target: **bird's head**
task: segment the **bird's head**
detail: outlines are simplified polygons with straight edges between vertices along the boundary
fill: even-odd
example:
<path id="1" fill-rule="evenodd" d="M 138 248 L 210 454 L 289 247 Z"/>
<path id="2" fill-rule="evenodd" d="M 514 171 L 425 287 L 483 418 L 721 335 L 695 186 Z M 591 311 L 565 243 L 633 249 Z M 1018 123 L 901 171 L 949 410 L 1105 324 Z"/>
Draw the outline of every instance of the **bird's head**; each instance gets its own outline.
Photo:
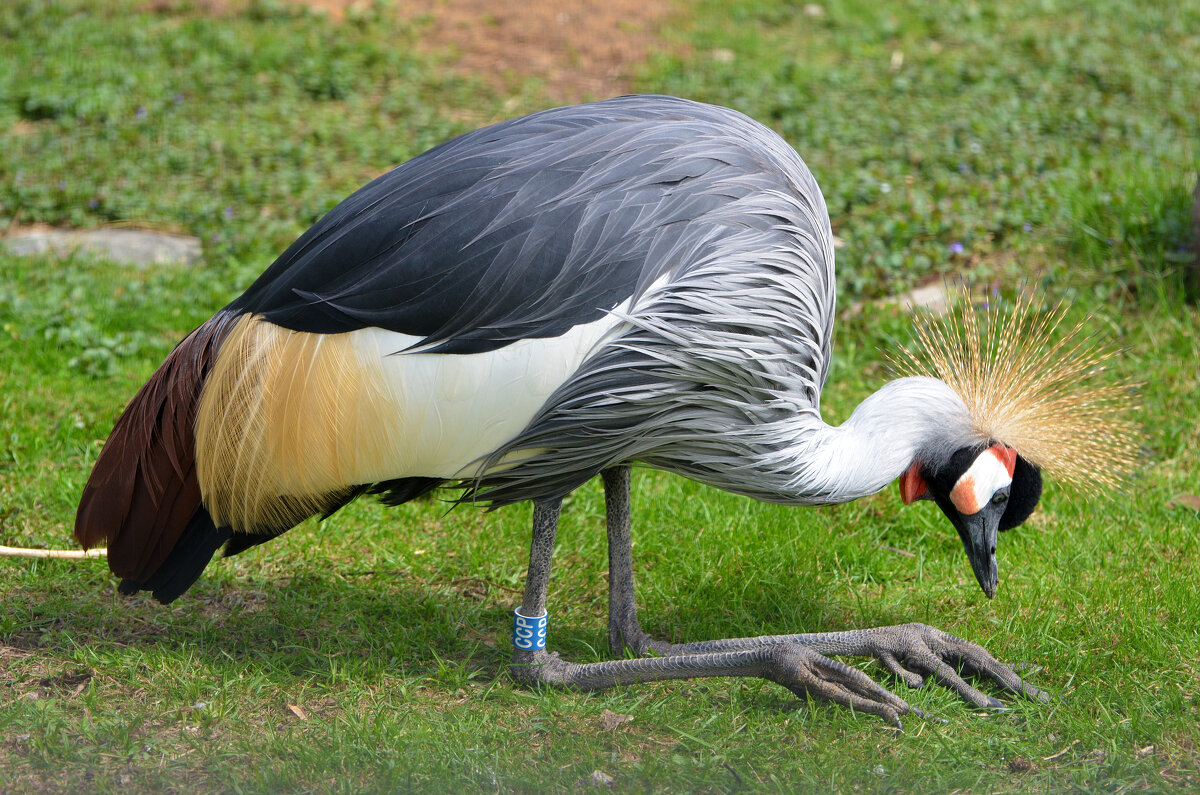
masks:
<path id="1" fill-rule="evenodd" d="M 933 464 L 914 462 L 899 481 L 902 499 L 907 504 L 924 499 L 933 500 L 947 516 L 959 534 L 977 580 L 988 599 L 995 595 L 998 583 L 998 567 L 996 553 L 998 532 L 1017 527 L 1027 519 L 1040 499 L 1042 484 L 1040 470 L 1021 457 L 1012 449 L 1000 443 L 963 446 L 943 461 Z"/>
<path id="2" fill-rule="evenodd" d="M 958 293 L 958 312 L 917 317 L 915 346 L 903 348 L 894 360 L 899 374 L 940 379 L 961 401 L 969 429 L 966 433 L 944 422 L 937 428 L 941 444 L 923 449 L 900 478 L 901 493 L 906 504 L 922 498 L 935 501 L 957 529 L 980 585 L 989 598 L 994 596 L 998 581 L 996 546 L 998 532 L 1020 526 L 1040 502 L 1043 471 L 1059 483 L 1085 494 L 1096 494 L 1116 488 L 1138 460 L 1137 432 L 1129 417 L 1133 396 L 1129 385 L 1105 376 L 1108 364 L 1118 352 L 1085 328 L 1086 320 L 1064 330 L 1060 325 L 1067 313 L 1066 303 L 1044 311 L 1032 291 L 1018 295 L 1016 302 L 988 300 L 980 312 L 965 287 Z"/>

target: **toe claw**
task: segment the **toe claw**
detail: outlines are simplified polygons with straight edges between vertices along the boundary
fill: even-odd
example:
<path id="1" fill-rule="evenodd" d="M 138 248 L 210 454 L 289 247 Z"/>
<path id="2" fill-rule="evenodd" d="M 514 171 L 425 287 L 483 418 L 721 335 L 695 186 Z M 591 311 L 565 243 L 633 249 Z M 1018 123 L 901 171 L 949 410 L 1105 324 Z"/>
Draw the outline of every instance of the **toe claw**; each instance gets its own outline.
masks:
<path id="1" fill-rule="evenodd" d="M 1052 699 L 1050 694 L 1024 681 L 1020 681 L 1014 691 L 1026 698 L 1036 701 L 1043 704 L 1050 703 Z"/>

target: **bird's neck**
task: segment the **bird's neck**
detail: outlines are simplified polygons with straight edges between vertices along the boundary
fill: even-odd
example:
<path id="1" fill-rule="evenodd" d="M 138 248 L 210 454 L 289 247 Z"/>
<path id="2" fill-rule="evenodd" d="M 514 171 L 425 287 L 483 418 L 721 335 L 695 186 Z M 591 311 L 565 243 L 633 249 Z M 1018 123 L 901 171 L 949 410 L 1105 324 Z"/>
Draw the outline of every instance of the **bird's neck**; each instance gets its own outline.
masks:
<path id="1" fill-rule="evenodd" d="M 968 414 L 960 398 L 942 380 L 916 377 L 892 381 L 863 401 L 842 425 L 829 426 L 815 413 L 801 415 L 790 430 L 790 442 L 777 451 L 787 460 L 775 462 L 777 467 L 790 469 L 792 476 L 772 501 L 808 504 L 845 502 L 876 493 L 903 474 L 915 459 L 942 460 L 974 435 Z"/>

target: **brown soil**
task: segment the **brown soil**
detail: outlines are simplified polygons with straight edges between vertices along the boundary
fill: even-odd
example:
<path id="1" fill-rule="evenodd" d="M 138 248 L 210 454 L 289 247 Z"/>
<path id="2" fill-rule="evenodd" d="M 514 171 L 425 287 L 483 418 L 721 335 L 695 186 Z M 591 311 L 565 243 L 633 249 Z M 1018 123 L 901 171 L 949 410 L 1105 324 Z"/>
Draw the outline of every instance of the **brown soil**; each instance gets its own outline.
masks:
<path id="1" fill-rule="evenodd" d="M 539 80 L 548 99 L 570 102 L 604 98 L 630 92 L 633 73 L 653 50 L 666 48 L 659 34 L 678 0 L 403 0 L 396 0 L 399 15 L 423 22 L 421 49 L 452 54 L 456 71 L 482 76 L 502 92 L 513 89 L 520 80 L 531 77 Z M 334 20 L 343 20 L 349 10 L 370 8 L 372 0 L 289 0 L 326 13 Z M 194 0 L 195 4 L 213 14 L 224 14 L 245 4 L 246 0 Z M 165 10 L 179 7 L 181 0 L 144 0 L 143 8 Z"/>
<path id="2" fill-rule="evenodd" d="M 514 78 L 534 77 L 543 82 L 545 93 L 556 101 L 580 101 L 628 93 L 633 70 L 654 50 L 663 46 L 657 35 L 672 9 L 671 0 L 411 0 L 403 0 L 398 5 L 401 14 L 413 19 L 429 19 L 421 45 L 429 51 L 446 51 L 456 56 L 456 69 L 485 77 L 502 90 L 510 87 Z M 294 0 L 324 10 L 337 20 L 363 0 Z"/>

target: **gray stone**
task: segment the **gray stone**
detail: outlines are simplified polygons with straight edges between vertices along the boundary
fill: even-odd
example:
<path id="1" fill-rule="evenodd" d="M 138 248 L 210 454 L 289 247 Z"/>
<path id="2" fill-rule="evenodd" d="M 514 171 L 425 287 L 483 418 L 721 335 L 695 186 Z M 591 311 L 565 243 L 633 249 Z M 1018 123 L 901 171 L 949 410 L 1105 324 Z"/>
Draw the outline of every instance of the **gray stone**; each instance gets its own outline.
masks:
<path id="1" fill-rule="evenodd" d="M 885 308 L 897 306 L 908 312 L 925 311 L 938 315 L 946 313 L 950 307 L 950 296 L 946 282 L 936 282 L 898 295 L 875 300 L 868 303 L 856 302 L 849 307 L 850 316 L 856 316 L 869 307 Z"/>
<path id="2" fill-rule="evenodd" d="M 923 310 L 938 314 L 946 313 L 950 305 L 950 298 L 945 282 L 938 282 L 923 287 L 919 287 L 890 299 L 885 299 L 884 304 L 896 304 L 907 311 Z"/>
<path id="3" fill-rule="evenodd" d="M 118 263 L 142 267 L 168 264 L 191 265 L 201 258 L 201 245 L 199 239 L 189 236 L 136 229 L 60 230 L 21 231 L 0 240 L 0 244 L 11 254 L 26 255 L 52 254 L 57 257 L 66 257 L 75 252 Z"/>
<path id="4" fill-rule="evenodd" d="M 594 787 L 601 788 L 612 788 L 615 782 L 612 776 L 598 769 L 592 771 L 587 780 L 588 784 Z"/>

